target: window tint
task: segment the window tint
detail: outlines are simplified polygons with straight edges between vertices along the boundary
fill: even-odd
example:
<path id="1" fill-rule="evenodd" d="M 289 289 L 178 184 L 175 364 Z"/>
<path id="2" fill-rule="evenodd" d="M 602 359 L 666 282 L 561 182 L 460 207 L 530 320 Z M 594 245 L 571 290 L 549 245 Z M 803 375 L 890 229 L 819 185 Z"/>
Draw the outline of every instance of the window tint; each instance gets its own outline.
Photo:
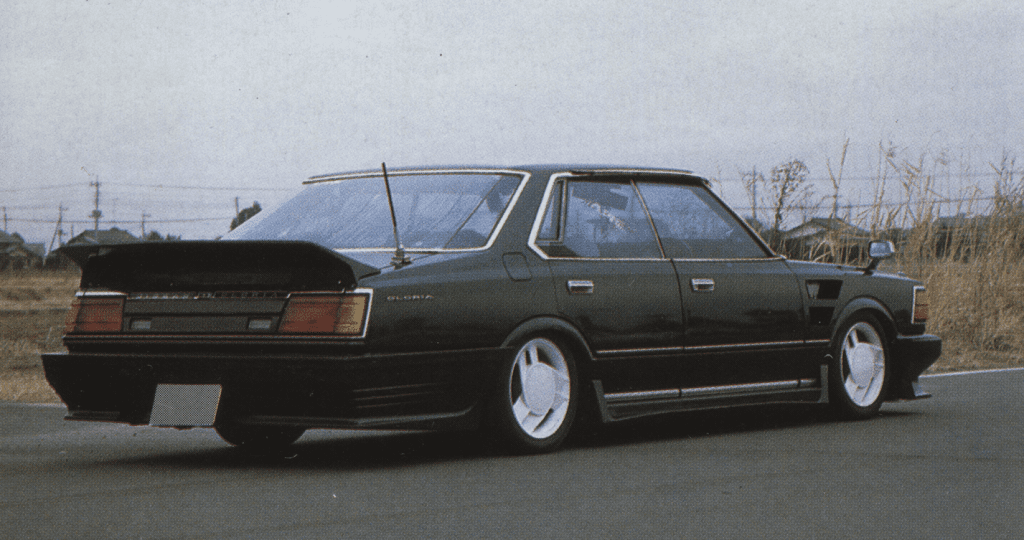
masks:
<path id="1" fill-rule="evenodd" d="M 667 257 L 674 258 L 706 259 L 729 258 L 765 258 L 766 253 L 741 224 L 723 206 L 701 187 L 684 185 L 638 182 L 637 186 L 650 212 Z"/>
<path id="2" fill-rule="evenodd" d="M 520 176 L 496 174 L 444 173 L 438 174 L 396 174 L 390 178 L 394 209 L 401 241 L 407 249 L 418 250 L 477 248 L 486 244 L 522 180 Z M 298 240 L 314 242 L 331 248 L 352 249 L 357 248 L 394 249 L 394 232 L 384 183 L 381 175 L 312 184 L 274 211 L 261 212 L 224 237 L 225 240 Z"/>
<path id="3" fill-rule="evenodd" d="M 574 180 L 567 183 L 567 190 L 563 246 L 568 252 L 548 252 L 557 256 L 571 256 L 601 258 L 661 258 L 661 252 L 647 216 L 632 184 L 624 182 L 603 182 Z"/>
<path id="4" fill-rule="evenodd" d="M 539 240 L 557 240 L 561 222 L 561 213 L 563 193 L 563 181 L 557 181 L 552 189 L 548 206 L 539 232 L 537 238 Z"/>

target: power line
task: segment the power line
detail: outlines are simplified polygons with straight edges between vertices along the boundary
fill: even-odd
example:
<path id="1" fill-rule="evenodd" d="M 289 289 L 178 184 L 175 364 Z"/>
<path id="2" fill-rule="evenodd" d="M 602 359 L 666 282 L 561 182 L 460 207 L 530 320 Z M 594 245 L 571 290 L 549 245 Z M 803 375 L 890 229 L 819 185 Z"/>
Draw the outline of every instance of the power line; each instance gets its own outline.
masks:
<path id="1" fill-rule="evenodd" d="M 103 186 L 110 186 L 133 187 L 147 189 L 167 189 L 190 190 L 213 191 L 248 191 L 285 192 L 298 190 L 302 187 L 297 182 L 296 186 L 289 188 L 275 188 L 240 186 L 216 187 L 207 186 L 185 185 L 145 184 L 141 184 L 117 182 L 112 182 L 106 181 Z M 82 182 L 56 185 L 23 187 L 19 188 L 8 188 L 0 189 L 1 193 L 11 193 L 41 190 L 47 190 L 83 187 Z M 89 186 L 92 187 L 91 181 Z"/>
<path id="2" fill-rule="evenodd" d="M 214 191 L 277 191 L 282 192 L 300 189 L 300 185 L 290 188 L 272 188 L 250 187 L 235 186 L 235 187 L 217 187 L 186 185 L 143 184 L 107 182 L 106 185 L 144 188 L 147 189 L 172 189 L 191 190 Z"/>
<path id="3" fill-rule="evenodd" d="M 65 189 L 71 187 L 81 187 L 82 183 L 73 183 L 69 184 L 65 184 L 44 186 L 36 186 L 17 188 L 10 188 L 0 189 L 0 192 L 18 192 L 34 190 Z"/>
<path id="4" fill-rule="evenodd" d="M 888 207 L 906 206 L 910 204 L 925 204 L 929 205 L 942 204 L 952 204 L 969 202 L 992 201 L 1003 198 L 995 196 L 988 196 L 984 197 L 945 198 L 941 199 L 927 199 L 908 201 L 865 203 L 851 204 L 840 204 L 844 208 L 872 208 L 877 206 Z M 775 207 L 767 206 L 729 206 L 735 210 L 765 210 L 763 209 L 773 210 Z M 797 205 L 798 208 L 813 208 L 821 205 L 808 204 L 803 205 Z"/>
<path id="5" fill-rule="evenodd" d="M 152 224 L 157 223 L 193 223 L 223 221 L 230 221 L 233 217 L 219 217 L 215 218 L 200 218 L 178 219 L 152 220 L 146 220 L 146 223 Z M 33 223 L 40 223 L 51 224 L 56 223 L 54 219 L 11 218 L 10 222 Z M 137 218 L 133 220 L 103 220 L 107 224 L 137 224 L 140 222 Z M 69 220 L 65 219 L 62 223 L 75 224 L 93 224 L 93 220 Z"/>

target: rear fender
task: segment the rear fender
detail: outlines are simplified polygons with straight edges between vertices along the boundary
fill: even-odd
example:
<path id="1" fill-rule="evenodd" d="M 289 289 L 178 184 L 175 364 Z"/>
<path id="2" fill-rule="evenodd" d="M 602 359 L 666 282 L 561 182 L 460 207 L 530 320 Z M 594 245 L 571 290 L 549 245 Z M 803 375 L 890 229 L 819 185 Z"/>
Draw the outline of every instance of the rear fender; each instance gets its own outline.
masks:
<path id="1" fill-rule="evenodd" d="M 553 334 L 561 336 L 570 341 L 569 345 L 573 347 L 573 352 L 580 356 L 580 360 L 592 361 L 594 357 L 585 338 L 577 328 L 565 320 L 554 317 L 537 317 L 523 322 L 512 331 L 501 345 L 504 349 L 510 347 L 529 336 L 540 334 Z"/>

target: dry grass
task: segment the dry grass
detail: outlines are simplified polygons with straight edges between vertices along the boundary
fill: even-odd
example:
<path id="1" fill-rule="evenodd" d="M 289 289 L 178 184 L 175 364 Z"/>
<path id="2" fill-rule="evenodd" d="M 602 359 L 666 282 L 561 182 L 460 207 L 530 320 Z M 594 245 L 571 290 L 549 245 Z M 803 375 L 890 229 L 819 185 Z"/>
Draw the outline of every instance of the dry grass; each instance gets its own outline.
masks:
<path id="1" fill-rule="evenodd" d="M 51 308 L 64 309 L 68 307 L 79 283 L 80 275 L 78 271 L 15 271 L 11 272 L 0 272 L 0 311 L 32 311 Z"/>
<path id="2" fill-rule="evenodd" d="M 977 187 L 966 174 L 960 183 L 971 187 L 950 200 L 939 195 L 935 188 L 937 175 L 949 175 L 944 153 L 930 164 L 923 156 L 913 162 L 899 158 L 894 150 L 880 148 L 880 168 L 875 184 L 875 203 L 857 215 L 847 216 L 848 220 L 871 232 L 872 238 L 893 240 L 897 245 L 898 259 L 884 266 L 923 281 L 929 291 L 930 307 L 929 331 L 943 338 L 943 356 L 929 371 L 938 372 L 1024 366 L 1024 202 L 1024 182 L 1012 159 L 1006 157 L 998 164 L 991 164 L 996 178 L 990 192 Z M 820 252 L 827 253 L 829 259 L 842 261 L 849 258 L 828 248 L 835 245 L 851 245 L 850 239 L 830 238 Z M 898 207 L 884 202 L 891 196 L 908 202 Z"/>
<path id="3" fill-rule="evenodd" d="M 58 399 L 45 380 L 39 355 L 44 352 L 56 352 L 64 350 L 61 339 L 64 317 L 78 284 L 79 276 L 77 272 L 42 272 L 21 271 L 0 273 L 0 400 L 58 403 Z"/>

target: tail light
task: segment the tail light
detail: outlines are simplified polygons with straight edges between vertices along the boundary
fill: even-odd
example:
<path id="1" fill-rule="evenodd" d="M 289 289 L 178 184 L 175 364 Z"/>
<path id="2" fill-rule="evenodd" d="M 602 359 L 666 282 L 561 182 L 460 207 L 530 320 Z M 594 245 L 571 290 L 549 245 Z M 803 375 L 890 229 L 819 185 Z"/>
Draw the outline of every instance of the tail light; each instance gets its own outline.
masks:
<path id="1" fill-rule="evenodd" d="M 925 323 L 928 319 L 928 295 L 926 289 L 923 287 L 915 287 L 914 292 L 913 323 Z"/>
<path id="2" fill-rule="evenodd" d="M 103 295 L 99 296 L 81 295 L 75 298 L 65 320 L 64 334 L 79 333 L 93 333 L 120 332 L 122 328 L 122 316 L 124 300 L 124 295 Z"/>
<path id="3" fill-rule="evenodd" d="M 289 299 L 279 327 L 279 333 L 300 334 L 334 334 L 348 336 L 364 336 L 368 312 L 370 295 L 365 293 L 345 294 L 314 294 L 293 294 Z"/>

